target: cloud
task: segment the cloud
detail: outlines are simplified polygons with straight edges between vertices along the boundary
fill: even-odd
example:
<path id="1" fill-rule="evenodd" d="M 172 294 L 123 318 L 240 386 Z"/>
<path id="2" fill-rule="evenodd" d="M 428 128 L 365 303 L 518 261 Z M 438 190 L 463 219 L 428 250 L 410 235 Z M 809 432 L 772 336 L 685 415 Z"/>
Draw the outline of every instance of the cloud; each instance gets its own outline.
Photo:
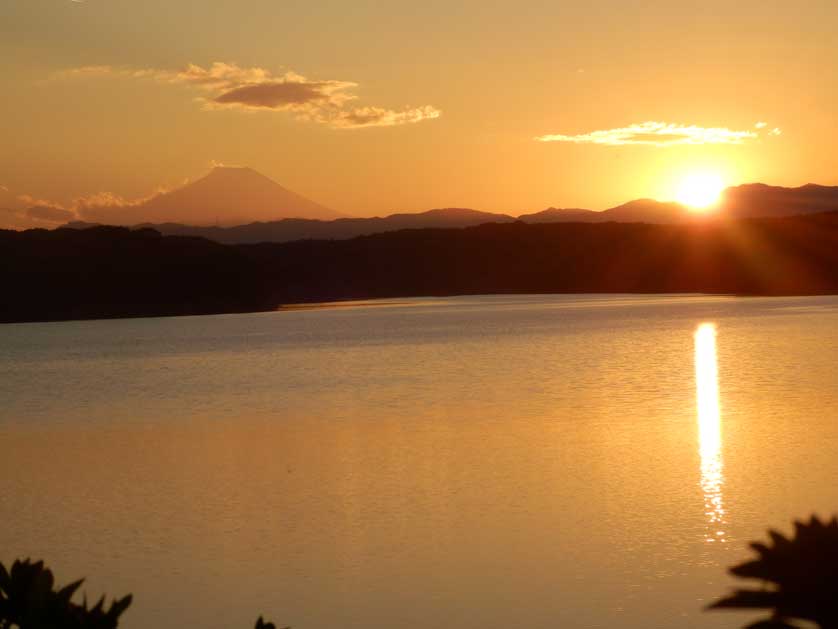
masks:
<path id="1" fill-rule="evenodd" d="M 293 110 L 298 109 L 306 110 L 311 107 L 318 109 L 339 107 L 356 97 L 345 93 L 346 89 L 354 87 L 353 83 L 334 81 L 320 81 L 316 82 L 295 80 L 281 80 L 277 81 L 268 81 L 236 87 L 224 92 L 212 99 L 214 104 L 255 109 Z"/>
<path id="2" fill-rule="evenodd" d="M 140 198 L 129 199 L 110 192 L 101 192 L 74 199 L 70 209 L 84 220 L 102 220 L 101 210 L 133 208 L 139 208 L 158 197 L 171 191 L 170 187 L 159 186 L 152 192 Z M 189 180 L 184 180 L 183 185 L 187 184 Z"/>
<path id="3" fill-rule="evenodd" d="M 367 107 L 357 108 L 350 111 L 342 111 L 330 121 L 333 126 L 341 128 L 357 128 L 373 126 L 392 126 L 423 121 L 438 118 L 441 114 L 440 110 L 430 106 L 425 106 L 397 111 L 375 107 Z"/>
<path id="4" fill-rule="evenodd" d="M 36 198 L 28 194 L 20 194 L 15 197 L 15 199 L 20 209 L 26 209 L 34 206 L 63 207 L 62 205 L 48 201 L 48 200 Z"/>
<path id="5" fill-rule="evenodd" d="M 159 78 L 176 83 L 184 83 L 212 88 L 228 88 L 249 84 L 256 84 L 272 80 L 272 73 L 265 69 L 257 67 L 249 68 L 243 68 L 233 63 L 215 62 L 210 67 L 206 68 L 193 64 L 188 64 L 185 69 L 174 72 L 162 70 L 146 70 Z M 289 72 L 285 77 L 298 76 Z"/>
<path id="6" fill-rule="evenodd" d="M 228 162 L 212 159 L 209 163 L 209 168 L 242 168 L 246 167 L 244 164 L 236 162 Z M 183 183 L 185 184 L 189 183 L 189 180 L 187 180 Z"/>
<path id="7" fill-rule="evenodd" d="M 56 79 L 67 79 L 87 77 L 105 76 L 117 73 L 120 71 L 108 65 L 89 65 L 61 70 L 53 73 L 49 78 Z"/>
<path id="8" fill-rule="evenodd" d="M 121 209 L 139 207 L 170 189 L 165 187 L 159 187 L 144 197 L 136 199 L 128 199 L 109 192 L 102 192 L 75 198 L 71 202 L 64 204 L 25 194 L 13 194 L 4 186 L 0 186 L 0 229 L 23 229 L 44 228 L 51 229 L 75 220 L 101 220 L 102 212 L 109 212 L 115 209 Z"/>
<path id="9" fill-rule="evenodd" d="M 74 212 L 54 206 L 40 205 L 31 207 L 26 210 L 26 215 L 28 218 L 50 222 L 64 222 L 76 219 L 76 216 Z"/>
<path id="10" fill-rule="evenodd" d="M 14 209 L 0 207 L 0 230 L 17 230 L 32 229 L 39 226 L 44 227 L 35 221 L 28 219 L 22 211 Z"/>
<path id="11" fill-rule="evenodd" d="M 768 124 L 767 123 L 763 121 L 759 121 L 753 126 L 758 129 L 762 129 L 768 126 Z"/>
<path id="12" fill-rule="evenodd" d="M 27 195 L 21 195 L 14 197 L 5 193 L 0 200 L 0 229 L 13 229 L 18 230 L 40 228 L 51 229 L 76 218 L 75 212 L 64 208 L 58 205 L 35 199 Z M 7 193 L 8 189 L 0 192 Z"/>
<path id="13" fill-rule="evenodd" d="M 749 130 L 738 131 L 722 127 L 702 127 L 694 125 L 685 125 L 653 121 L 649 121 L 620 128 L 594 131 L 577 135 L 552 134 L 535 137 L 538 142 L 557 142 L 584 143 L 615 146 L 630 145 L 642 145 L 662 147 L 680 145 L 725 144 L 737 145 L 759 137 L 757 132 Z"/>
<path id="14" fill-rule="evenodd" d="M 158 196 L 170 190 L 165 187 L 159 187 L 151 193 L 138 199 L 127 199 L 119 195 L 109 192 L 100 192 L 75 198 L 70 203 L 64 204 L 42 199 L 36 198 L 26 194 L 18 195 L 15 199 L 19 205 L 15 211 L 19 216 L 39 221 L 58 223 L 87 218 L 87 213 L 93 210 L 112 208 L 123 208 L 138 207 Z"/>
<path id="15" fill-rule="evenodd" d="M 111 66 L 88 66 L 66 70 L 54 74 L 53 78 L 69 79 L 86 77 L 107 76 L 138 78 L 150 78 L 168 84 L 183 84 L 210 93 L 199 98 L 207 110 L 228 109 L 246 111 L 264 111 L 291 112 L 301 119 L 325 124 L 334 128 L 349 129 L 378 126 L 386 127 L 413 123 L 438 118 L 442 111 L 429 105 L 398 110 L 369 106 L 351 108 L 347 105 L 358 98 L 353 92 L 359 85 L 355 82 L 337 80 L 312 80 L 294 72 L 275 75 L 269 70 L 258 67 L 242 67 L 234 63 L 216 62 L 207 67 L 191 64 L 178 71 L 155 69 L 116 68 Z"/>

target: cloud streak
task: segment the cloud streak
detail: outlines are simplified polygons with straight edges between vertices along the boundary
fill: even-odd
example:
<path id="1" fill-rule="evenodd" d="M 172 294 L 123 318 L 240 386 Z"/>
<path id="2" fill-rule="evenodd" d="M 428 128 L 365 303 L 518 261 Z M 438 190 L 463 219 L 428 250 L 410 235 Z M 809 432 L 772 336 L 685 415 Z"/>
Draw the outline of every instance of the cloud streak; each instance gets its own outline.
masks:
<path id="1" fill-rule="evenodd" d="M 611 146 L 639 145 L 661 147 L 684 145 L 695 145 L 716 144 L 739 145 L 759 137 L 759 132 L 752 130 L 733 130 L 723 127 L 704 127 L 693 125 L 686 125 L 655 121 L 647 121 L 620 128 L 599 130 L 577 135 L 551 134 L 535 137 L 538 142 L 563 142 L 579 144 L 591 144 Z M 768 135 L 779 135 L 780 129 L 773 129 Z M 764 123 L 758 123 L 755 128 L 762 130 Z"/>
<path id="2" fill-rule="evenodd" d="M 1 189 L 0 194 L 0 229 L 13 229 L 54 228 L 60 224 L 77 218 L 75 212 L 45 201 L 38 200 L 26 195 L 13 196 L 8 189 Z"/>
<path id="3" fill-rule="evenodd" d="M 350 106 L 358 97 L 354 92 L 358 87 L 357 83 L 339 80 L 313 80 L 292 71 L 277 75 L 261 67 L 242 67 L 234 63 L 216 62 L 207 67 L 191 64 L 178 71 L 155 69 L 135 69 L 106 66 L 88 66 L 68 69 L 55 74 L 52 78 L 67 79 L 108 76 L 134 78 L 151 78 L 163 83 L 186 85 L 208 93 L 198 98 L 207 110 L 226 110 L 290 112 L 300 119 L 324 124 L 339 129 L 355 129 L 369 127 L 386 127 L 409 124 L 437 118 L 442 114 L 439 109 L 430 105 L 392 109 L 375 106 Z"/>

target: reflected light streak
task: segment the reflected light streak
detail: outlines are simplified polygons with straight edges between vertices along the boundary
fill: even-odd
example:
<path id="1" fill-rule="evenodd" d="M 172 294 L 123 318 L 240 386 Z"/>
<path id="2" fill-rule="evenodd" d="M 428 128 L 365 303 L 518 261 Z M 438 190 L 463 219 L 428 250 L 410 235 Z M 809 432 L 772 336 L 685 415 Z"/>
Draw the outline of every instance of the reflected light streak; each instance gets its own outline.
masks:
<path id="1" fill-rule="evenodd" d="M 704 498 L 705 510 L 708 520 L 708 531 L 705 537 L 707 542 L 725 542 L 725 514 L 722 491 L 724 481 L 721 448 L 722 444 L 716 342 L 716 325 L 711 323 L 701 323 L 694 334 L 695 346 L 695 367 L 701 483 Z"/>

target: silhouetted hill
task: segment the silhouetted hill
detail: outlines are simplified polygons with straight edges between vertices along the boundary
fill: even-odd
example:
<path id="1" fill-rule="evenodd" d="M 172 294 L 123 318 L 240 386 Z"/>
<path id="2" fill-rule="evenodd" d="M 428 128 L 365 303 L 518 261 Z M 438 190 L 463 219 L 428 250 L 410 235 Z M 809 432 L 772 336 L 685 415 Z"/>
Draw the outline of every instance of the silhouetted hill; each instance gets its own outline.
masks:
<path id="1" fill-rule="evenodd" d="M 193 225 L 238 225 L 256 221 L 276 220 L 283 218 L 326 219 L 339 218 L 341 214 L 288 190 L 267 177 L 249 168 L 216 167 L 205 177 L 176 189 L 156 195 L 140 203 L 111 206 L 81 207 L 79 213 L 85 221 L 114 225 L 135 225 L 143 223 L 181 223 Z"/>
<path id="2" fill-rule="evenodd" d="M 604 220 L 620 222 L 672 223 L 688 220 L 692 215 L 684 206 L 673 202 L 662 202 L 651 199 L 638 199 L 601 212 Z"/>
<path id="3" fill-rule="evenodd" d="M 434 295 L 513 293 L 655 292 L 695 292 L 751 294 L 805 294 L 838 292 L 838 212 L 802 217 L 662 225 L 634 223 L 492 224 L 459 230 L 430 230 L 406 231 L 362 237 L 347 241 L 253 245 L 250 253 L 272 277 L 266 283 L 282 287 L 282 301 L 295 301 Z"/>
<path id="4" fill-rule="evenodd" d="M 178 223 L 140 223 L 135 227 L 156 229 L 165 235 L 186 235 L 206 238 L 228 244 L 271 242 L 285 242 L 308 239 L 322 239 L 337 240 L 404 229 L 468 227 L 488 223 L 507 223 L 517 220 L 510 215 L 485 212 L 462 208 L 447 208 L 412 214 L 405 213 L 373 218 L 345 218 L 329 221 L 302 219 L 285 219 L 277 221 L 259 222 L 227 227 L 186 225 Z M 797 188 L 786 188 L 756 184 L 748 184 L 728 189 L 715 216 L 732 218 L 770 216 L 781 216 L 838 210 L 838 188 L 811 184 Z M 537 213 L 521 215 L 516 219 L 528 223 L 579 222 L 606 222 L 666 224 L 704 220 L 709 216 L 692 212 L 680 204 L 649 199 L 639 199 L 602 211 L 551 208 Z M 95 223 L 73 222 L 67 227 L 86 228 Z"/>
<path id="5" fill-rule="evenodd" d="M 639 199 L 602 211 L 596 211 L 581 209 L 564 209 L 550 208 L 538 213 L 520 216 L 519 219 L 528 223 L 570 222 L 634 222 L 657 223 L 661 224 L 681 222 L 691 217 L 689 211 L 682 205 L 675 203 L 658 201 L 650 199 Z"/>
<path id="6" fill-rule="evenodd" d="M 523 214 L 518 217 L 521 221 L 534 224 L 539 223 L 566 222 L 599 222 L 602 212 L 584 209 L 572 208 L 559 208 L 551 207 L 539 212 L 528 214 Z"/>
<path id="7" fill-rule="evenodd" d="M 0 320 L 7 321 L 234 312 L 272 309 L 284 303 L 409 296 L 508 293 L 657 293 L 815 294 L 838 293 L 838 211 L 794 217 L 751 219 L 660 225 L 637 223 L 488 224 L 462 229 L 415 229 L 337 240 L 227 246 L 197 238 L 161 235 L 153 230 L 109 228 L 15 231 L 0 231 Z"/>
<path id="8" fill-rule="evenodd" d="M 259 300 L 263 293 L 258 284 L 262 275 L 252 259 L 240 250 L 203 239 L 173 236 L 163 237 L 155 230 L 131 230 L 119 227 L 96 227 L 84 230 L 62 229 L 52 230 L 0 231 L 0 321 L 52 320 L 213 313 L 261 310 L 273 305 Z"/>
<path id="9" fill-rule="evenodd" d="M 784 216 L 838 210 L 838 186 L 826 186 L 810 184 L 795 188 L 787 188 L 757 183 L 737 186 L 729 188 L 725 191 L 724 210 L 727 215 L 735 217 Z"/>
<path id="10" fill-rule="evenodd" d="M 228 244 L 271 242 L 285 242 L 307 239 L 341 240 L 363 235 L 407 229 L 430 228 L 459 228 L 494 222 L 511 222 L 516 220 L 510 216 L 460 208 L 445 208 L 414 214 L 395 214 L 382 218 L 345 218 L 329 221 L 290 219 L 268 222 L 260 222 L 231 227 L 197 227 L 171 223 L 159 224 L 141 224 L 136 227 L 155 229 L 165 235 L 184 235 L 202 237 Z M 93 224 L 75 222 L 67 225 L 73 228 L 84 228 Z"/>

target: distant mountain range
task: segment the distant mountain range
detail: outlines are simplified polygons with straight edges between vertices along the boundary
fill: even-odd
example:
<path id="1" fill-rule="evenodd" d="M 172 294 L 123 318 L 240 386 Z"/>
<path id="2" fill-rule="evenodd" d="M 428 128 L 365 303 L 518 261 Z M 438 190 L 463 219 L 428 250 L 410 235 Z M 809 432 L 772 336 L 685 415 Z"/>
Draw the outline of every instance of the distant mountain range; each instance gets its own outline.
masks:
<path id="1" fill-rule="evenodd" d="M 414 214 L 402 213 L 370 218 L 340 218 L 329 220 L 302 217 L 306 213 L 329 211 L 298 196 L 252 170 L 224 168 L 214 170 L 208 177 L 166 195 L 161 195 L 155 206 L 156 215 L 171 217 L 178 215 L 176 208 L 180 199 L 194 216 L 202 199 L 212 199 L 209 209 L 200 213 L 204 216 L 221 207 L 235 207 L 235 194 L 231 191 L 233 184 L 242 193 L 242 207 L 252 208 L 257 206 L 253 199 L 266 199 L 268 194 L 260 196 L 259 190 L 281 190 L 285 197 L 298 203 L 296 211 L 301 217 L 224 226 L 201 226 L 170 220 L 163 222 L 125 220 L 131 216 L 147 216 L 139 205 L 129 211 L 117 210 L 121 219 L 118 224 L 153 228 L 165 235 L 183 235 L 204 237 L 227 245 L 263 242 L 286 242 L 305 239 L 342 240 L 364 235 L 408 229 L 441 228 L 464 228 L 489 223 L 565 223 L 569 222 L 598 223 L 606 222 L 670 224 L 705 220 L 710 216 L 737 218 L 787 216 L 838 210 L 838 187 L 809 184 L 796 188 L 749 184 L 727 188 L 721 206 L 711 215 L 696 213 L 677 203 L 642 198 L 602 211 L 552 208 L 536 213 L 515 216 L 463 208 L 444 208 Z M 98 223 L 74 221 L 67 225 L 76 228 L 89 227 Z M 102 209 L 102 224 L 113 217 L 114 209 Z M 230 190 L 212 197 L 210 191 L 226 190 Z M 294 210 L 282 210 L 286 215 Z M 303 202 L 315 205 L 314 209 Z"/>
<path id="2" fill-rule="evenodd" d="M 276 221 L 253 223 L 231 227 L 201 227 L 172 223 L 155 224 L 145 223 L 134 225 L 135 228 L 152 228 L 165 235 L 197 236 L 227 244 L 240 244 L 264 242 L 285 242 L 310 239 L 325 240 L 342 240 L 364 235 L 408 229 L 437 228 L 463 228 L 489 223 L 508 223 L 517 220 L 511 216 L 461 208 L 444 208 L 413 214 L 405 213 L 392 215 L 382 218 L 342 218 L 330 221 L 302 219 L 284 219 Z M 72 222 L 67 226 L 77 228 L 92 227 L 93 223 Z"/>
<path id="3" fill-rule="evenodd" d="M 824 186 L 811 183 L 795 188 L 788 188 L 756 183 L 728 188 L 725 192 L 724 201 L 721 211 L 725 214 L 735 218 L 773 216 L 786 216 L 838 210 L 838 186 Z"/>
<path id="4" fill-rule="evenodd" d="M 690 212 L 682 205 L 672 202 L 662 202 L 651 199 L 638 199 L 613 208 L 602 211 L 598 211 L 582 209 L 569 209 L 551 208 L 537 213 L 519 216 L 519 220 L 529 223 L 581 222 L 639 222 L 663 224 L 680 222 L 687 220 L 695 219 L 695 214 Z"/>
<path id="5" fill-rule="evenodd" d="M 806 185 L 794 188 L 749 184 L 728 188 L 719 209 L 708 216 L 693 212 L 678 203 L 639 199 L 602 211 L 577 208 L 549 208 L 543 211 L 516 216 L 511 213 L 493 213 L 464 208 L 446 208 L 417 213 L 396 213 L 384 217 L 350 218 L 290 190 L 250 168 L 218 167 L 202 178 L 171 191 L 159 193 L 141 201 L 95 205 L 83 203 L 73 210 L 45 205 L 13 208 L 16 197 L 0 186 L 0 228 L 21 230 L 37 226 L 50 228 L 61 225 L 76 228 L 104 225 L 154 228 L 165 235 L 184 235 L 199 236 L 227 244 L 267 242 L 284 242 L 307 239 L 341 240 L 369 234 L 409 229 L 438 228 L 463 228 L 489 223 L 632 222 L 666 224 L 697 221 L 716 216 L 732 218 L 782 216 L 838 210 L 838 186 Z"/>

